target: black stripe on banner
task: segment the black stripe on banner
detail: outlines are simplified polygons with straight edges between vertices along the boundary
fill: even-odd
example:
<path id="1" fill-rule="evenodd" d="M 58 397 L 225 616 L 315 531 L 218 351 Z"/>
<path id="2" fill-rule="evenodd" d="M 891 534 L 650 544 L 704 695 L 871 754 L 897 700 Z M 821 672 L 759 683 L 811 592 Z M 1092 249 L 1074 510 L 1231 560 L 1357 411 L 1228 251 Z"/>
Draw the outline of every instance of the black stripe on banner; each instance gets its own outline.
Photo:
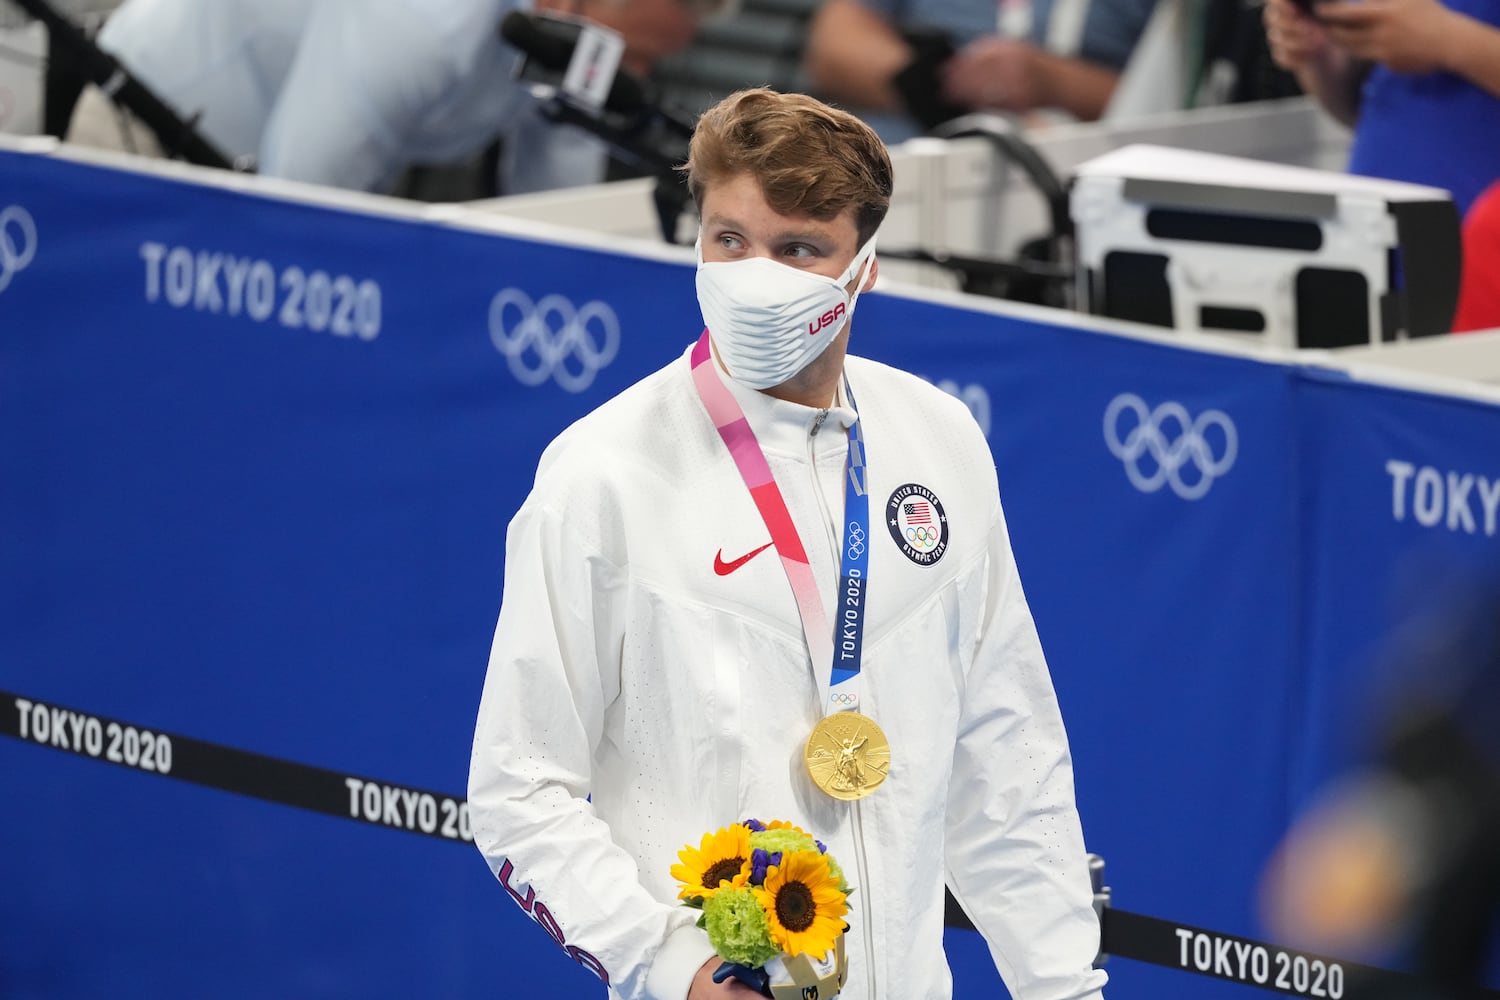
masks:
<path id="1" fill-rule="evenodd" d="M 472 843 L 467 804 L 464 798 L 335 771 L 152 729 L 0 690 L 0 735 L 155 775 L 329 815 L 451 841 Z"/>
<path id="2" fill-rule="evenodd" d="M 1467 990 L 1439 989 L 1430 981 L 1402 973 L 1324 957 L 1109 907 L 1104 910 L 1102 946 L 1106 954 L 1245 984 L 1271 991 L 1318 1000 L 1367 1000 L 1402 997 L 1441 997 L 1445 1000 L 1479 1000 L 1500 998 L 1500 992 L 1475 987 Z"/>
<path id="3" fill-rule="evenodd" d="M 346 819 L 457 842 L 472 843 L 467 804 L 462 798 L 339 772 L 152 729 L 0 690 L 0 736 L 114 764 L 120 767 Z M 1406 974 L 1340 961 L 1109 907 L 1103 913 L 1103 953 L 1316 1000 L 1372 1000 L 1376 997 L 1440 996 L 1447 1000 L 1500 1000 L 1500 992 L 1480 989 L 1434 993 L 1431 984 Z M 949 894 L 946 924 L 970 929 L 974 926 Z"/>

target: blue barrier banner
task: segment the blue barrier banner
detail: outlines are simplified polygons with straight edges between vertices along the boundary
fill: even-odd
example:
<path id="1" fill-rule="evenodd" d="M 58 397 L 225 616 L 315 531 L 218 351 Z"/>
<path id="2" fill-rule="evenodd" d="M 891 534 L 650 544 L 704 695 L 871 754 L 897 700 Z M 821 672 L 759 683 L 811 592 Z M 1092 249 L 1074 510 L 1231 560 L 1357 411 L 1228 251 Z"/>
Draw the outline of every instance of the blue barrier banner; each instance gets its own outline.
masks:
<path id="1" fill-rule="evenodd" d="M 167 732 L 463 799 L 475 711 L 500 594 L 505 525 L 527 492 L 541 448 L 570 421 L 681 351 L 700 329 L 689 269 L 657 261 L 359 214 L 35 156 L 1 153 L 0 188 L 7 252 L 0 312 L 0 687 L 30 701 L 121 720 L 126 728 L 99 733 L 101 754 L 140 757 L 142 734 Z M 0 930 L 0 996 L 90 997 L 129 983 L 160 997 L 553 995 L 570 997 L 597 985 L 513 905 L 467 842 L 467 816 L 386 795 L 332 783 L 332 805 L 359 824 L 68 757 L 72 733 L 29 729 L 30 740 L 0 746 L 0 794 L 10 805 Z M 432 818 L 437 839 L 390 831 Z M 16 730 L 28 717 L 14 701 L 0 706 Z"/>
<path id="2" fill-rule="evenodd" d="M 161 997 L 598 996 L 600 984 L 510 886 L 496 885 L 470 842 L 464 794 L 472 728 L 499 602 L 506 525 L 528 491 L 541 449 L 571 421 L 681 353 L 701 330 L 690 268 L 680 257 L 612 245 L 580 246 L 444 224 L 374 199 L 347 209 L 301 201 L 251 179 L 224 186 L 0 150 L 0 799 L 11 805 L 0 877 L 0 996 L 83 999 L 126 990 Z M 1070 730 L 1085 832 L 1124 908 L 1252 939 L 1266 936 L 1254 913 L 1255 882 L 1310 777 L 1328 768 L 1326 718 L 1357 674 L 1372 594 L 1411 539 L 1440 538 L 1494 552 L 1486 499 L 1500 468 L 1484 468 L 1500 409 L 1359 388 L 1293 368 L 1031 319 L 982 301 L 875 294 L 861 299 L 852 350 L 919 373 L 966 402 L 991 440 L 1015 551 Z M 1148 965 L 1111 962 L 1111 999 L 1242 997 L 1243 988 Z M 980 937 L 952 928 L 947 938 L 957 998 L 995 994 L 1001 983 Z"/>
<path id="3" fill-rule="evenodd" d="M 1460 607 L 1500 566 L 1500 408 L 1493 404 L 1354 381 L 1338 373 L 1308 369 L 1298 381 L 1302 442 L 1303 529 L 1315 543 L 1307 546 L 1303 570 L 1306 629 L 1299 658 L 1305 665 L 1305 716 L 1295 730 L 1302 745 L 1291 791 L 1302 804 L 1330 779 L 1366 756 L 1391 671 L 1409 671 L 1417 664 L 1391 662 L 1398 634 Z M 1443 665 L 1434 663 L 1429 670 L 1436 677 Z"/>

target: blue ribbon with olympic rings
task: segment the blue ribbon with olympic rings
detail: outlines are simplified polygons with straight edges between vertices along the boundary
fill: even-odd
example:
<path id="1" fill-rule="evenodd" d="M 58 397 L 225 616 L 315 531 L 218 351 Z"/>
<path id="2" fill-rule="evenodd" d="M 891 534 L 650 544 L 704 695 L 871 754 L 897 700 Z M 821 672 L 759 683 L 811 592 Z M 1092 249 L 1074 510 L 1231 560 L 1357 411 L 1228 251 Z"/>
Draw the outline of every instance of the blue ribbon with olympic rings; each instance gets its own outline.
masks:
<path id="1" fill-rule="evenodd" d="M 850 406 L 856 411 L 856 419 L 849 425 L 843 542 L 839 591 L 834 626 L 834 646 L 829 697 L 829 713 L 859 707 L 858 693 L 853 690 L 839 691 L 840 687 L 858 677 L 861 667 L 864 616 L 869 576 L 869 505 L 867 467 L 861 417 L 846 376 L 844 385 Z"/>

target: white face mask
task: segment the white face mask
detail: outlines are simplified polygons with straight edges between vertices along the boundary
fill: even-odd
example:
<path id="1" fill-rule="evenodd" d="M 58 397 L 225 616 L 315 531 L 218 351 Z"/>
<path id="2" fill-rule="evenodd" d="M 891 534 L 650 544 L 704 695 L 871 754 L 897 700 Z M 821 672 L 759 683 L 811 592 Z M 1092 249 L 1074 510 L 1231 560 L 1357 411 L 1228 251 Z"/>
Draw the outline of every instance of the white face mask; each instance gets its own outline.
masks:
<path id="1" fill-rule="evenodd" d="M 703 262 L 699 240 L 696 284 L 699 305 L 715 349 L 731 377 L 750 388 L 765 389 L 787 382 L 820 356 L 850 319 L 865 280 L 865 267 L 873 257 L 875 242 L 873 235 L 838 279 L 812 273 L 760 256 L 721 262 Z M 844 289 L 856 276 L 859 281 L 852 296 Z"/>

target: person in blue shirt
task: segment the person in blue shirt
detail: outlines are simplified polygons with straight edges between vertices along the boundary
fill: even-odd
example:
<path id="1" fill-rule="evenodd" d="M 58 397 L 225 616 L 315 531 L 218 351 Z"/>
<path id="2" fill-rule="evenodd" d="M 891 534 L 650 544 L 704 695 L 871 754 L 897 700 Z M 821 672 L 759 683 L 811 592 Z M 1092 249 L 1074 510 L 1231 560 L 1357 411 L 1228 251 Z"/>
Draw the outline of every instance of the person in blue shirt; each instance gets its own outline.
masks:
<path id="1" fill-rule="evenodd" d="M 264 175 L 358 190 L 387 192 L 411 165 L 450 163 L 470 157 L 502 137 L 506 154 L 502 186 L 507 194 L 602 181 L 607 158 L 604 147 L 582 131 L 554 127 L 536 112 L 535 100 L 514 76 L 521 54 L 498 36 L 499 23 L 513 10 L 564 10 L 619 31 L 627 45 L 621 66 L 641 75 L 658 59 L 691 43 L 700 19 L 730 6 L 721 0 L 287 0 L 124 0 L 97 37 L 100 45 L 231 159 L 250 158 Z M 87 144 L 122 147 L 116 111 L 98 88 L 90 88 L 80 102 L 67 138 Z M 153 137 L 136 130 L 139 152 L 152 153 Z"/>
<path id="2" fill-rule="evenodd" d="M 1265 0 L 1264 19 L 1273 60 L 1296 75 L 1304 90 L 1315 97 L 1331 114 L 1354 129 L 1349 169 L 1352 173 L 1437 186 L 1450 191 L 1460 211 L 1466 213 L 1481 192 L 1500 176 L 1500 4 L 1485 0 L 1317 0 L 1305 9 L 1292 0 Z"/>
<path id="3" fill-rule="evenodd" d="M 1155 0 L 977 0 L 823 0 L 811 26 L 804 60 L 811 80 L 821 94 L 845 104 L 874 126 L 888 144 L 920 134 L 945 117 L 982 110 L 1027 114 L 1052 110 L 1078 120 L 1096 120 L 1103 112 L 1154 7 Z"/>

